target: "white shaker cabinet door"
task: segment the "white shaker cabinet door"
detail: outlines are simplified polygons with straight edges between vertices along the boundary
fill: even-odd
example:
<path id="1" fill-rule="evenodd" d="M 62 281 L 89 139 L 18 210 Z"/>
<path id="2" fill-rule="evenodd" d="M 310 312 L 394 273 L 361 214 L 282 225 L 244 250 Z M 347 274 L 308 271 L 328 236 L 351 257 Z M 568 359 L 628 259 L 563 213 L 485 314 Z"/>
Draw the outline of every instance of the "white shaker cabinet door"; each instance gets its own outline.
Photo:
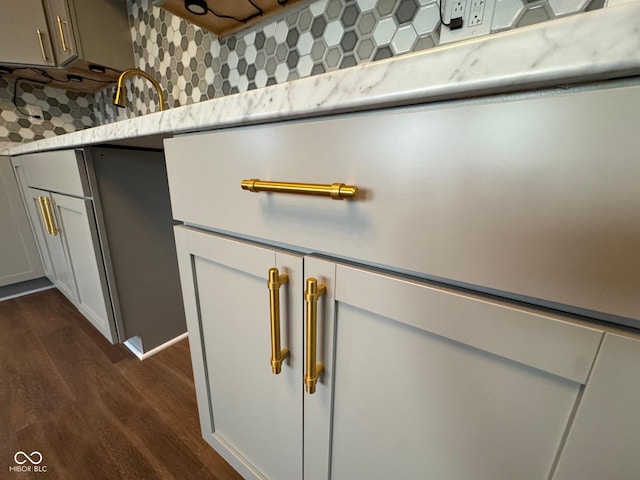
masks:
<path id="1" fill-rule="evenodd" d="M 95 222 L 91 200 L 56 194 L 51 194 L 54 208 L 57 225 L 72 274 L 77 290 L 77 298 L 74 303 L 84 316 L 112 343 L 117 339 L 109 303 L 109 298 Z"/>
<path id="2" fill-rule="evenodd" d="M 558 465 L 554 480 L 637 480 L 640 476 L 640 457 L 638 449 L 640 442 L 640 417 L 638 410 L 640 403 L 640 340 L 611 334 L 606 334 L 599 354 L 595 364 Z"/>
<path id="3" fill-rule="evenodd" d="M 54 284 L 73 304 L 77 304 L 78 296 L 77 287 L 68 253 L 62 240 L 59 218 L 56 214 L 52 193 L 31 188 L 26 189 L 27 204 L 41 250 L 47 276 Z"/>
<path id="4" fill-rule="evenodd" d="M 42 277 L 44 272 L 36 244 L 20 192 L 9 158 L 0 156 L 0 246 L 0 287 Z"/>
<path id="5" fill-rule="evenodd" d="M 177 248 L 203 437 L 245 478 L 282 480 L 302 478 L 302 288 L 302 257 L 180 227 L 175 230 Z M 270 299 L 267 283 L 269 270 L 273 267 L 278 268 L 280 273 L 288 275 L 288 283 L 280 287 L 281 346 L 289 350 L 289 357 L 284 360 L 280 374 L 274 375 L 271 368 Z"/>
<path id="6" fill-rule="evenodd" d="M 26 187 L 23 189 L 26 203 L 26 209 L 31 222 L 36 241 L 41 257 L 45 275 L 53 283 L 55 283 L 56 278 L 50 251 L 47 240 L 48 232 L 46 226 L 46 222 L 43 211 L 40 206 L 39 197 L 49 195 L 46 192 Z"/>
<path id="7" fill-rule="evenodd" d="M 393 480 L 494 480 L 498 479 L 547 480 L 582 385 L 586 379 L 602 337 L 602 332 L 496 302 L 424 284 L 308 257 L 305 258 L 305 277 L 316 277 L 328 290 L 318 305 L 317 361 L 325 366 L 314 394 L 304 393 L 305 480 Z"/>

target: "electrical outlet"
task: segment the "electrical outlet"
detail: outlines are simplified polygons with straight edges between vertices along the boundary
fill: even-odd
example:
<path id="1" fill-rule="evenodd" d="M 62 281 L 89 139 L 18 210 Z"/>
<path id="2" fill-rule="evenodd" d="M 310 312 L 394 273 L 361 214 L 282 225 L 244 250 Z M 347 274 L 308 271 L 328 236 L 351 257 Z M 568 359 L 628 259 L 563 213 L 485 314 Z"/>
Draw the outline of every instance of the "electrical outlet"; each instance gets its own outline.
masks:
<path id="1" fill-rule="evenodd" d="M 453 30 L 442 24 L 440 31 L 440 45 L 464 40 L 480 36 L 489 35 L 491 32 L 491 26 L 496 0 L 449 0 L 449 3 L 445 2 L 444 18 L 446 22 L 457 16 L 461 16 L 463 20 L 461 28 Z"/>
<path id="2" fill-rule="evenodd" d="M 451 10 L 450 19 L 451 19 L 459 17 L 464 17 L 464 15 L 466 7 L 466 0 L 457 0 L 453 2 Z"/>
<path id="3" fill-rule="evenodd" d="M 41 124 L 44 120 L 43 116 L 43 112 L 40 106 L 34 105 L 26 105 L 25 110 L 30 116 L 30 120 L 32 124 Z"/>
<path id="4" fill-rule="evenodd" d="M 472 0 L 468 24 L 470 27 L 474 26 L 481 25 L 483 21 L 485 5 L 485 0 Z"/>

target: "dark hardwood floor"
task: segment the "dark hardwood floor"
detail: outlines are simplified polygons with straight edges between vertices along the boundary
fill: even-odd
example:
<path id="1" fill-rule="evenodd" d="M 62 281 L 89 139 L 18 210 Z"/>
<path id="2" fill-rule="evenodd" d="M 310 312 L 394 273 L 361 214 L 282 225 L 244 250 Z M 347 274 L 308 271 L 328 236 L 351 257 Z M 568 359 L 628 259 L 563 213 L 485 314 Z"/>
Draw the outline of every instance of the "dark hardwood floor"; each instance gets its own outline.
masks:
<path id="1" fill-rule="evenodd" d="M 236 480 L 242 478 L 201 438 L 187 339 L 142 362 L 121 345 L 110 345 L 56 289 L 19 298 L 0 302 L 0 479 L 141 479 Z M 17 451 L 41 453 L 46 472 L 22 472 L 10 471 L 16 464 L 14 456 Z"/>

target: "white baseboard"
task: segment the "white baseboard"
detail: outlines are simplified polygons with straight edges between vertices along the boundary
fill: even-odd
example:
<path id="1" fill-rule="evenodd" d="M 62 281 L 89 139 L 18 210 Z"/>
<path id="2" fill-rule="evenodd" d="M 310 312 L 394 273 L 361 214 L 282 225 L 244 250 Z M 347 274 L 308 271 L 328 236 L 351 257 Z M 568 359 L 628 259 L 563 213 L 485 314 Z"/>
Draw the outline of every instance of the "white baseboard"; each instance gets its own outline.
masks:
<path id="1" fill-rule="evenodd" d="M 180 341 L 188 337 L 188 333 L 186 332 L 153 349 L 147 352 L 140 351 L 134 343 L 129 340 L 125 341 L 124 344 L 133 354 L 141 360 L 144 360 L 167 348 Z"/>
<path id="2" fill-rule="evenodd" d="M 47 286 L 46 286 L 18 293 L 0 298 L 0 301 L 4 301 L 13 299 L 32 294 L 51 289 L 56 287 L 53 285 L 49 285 Z"/>

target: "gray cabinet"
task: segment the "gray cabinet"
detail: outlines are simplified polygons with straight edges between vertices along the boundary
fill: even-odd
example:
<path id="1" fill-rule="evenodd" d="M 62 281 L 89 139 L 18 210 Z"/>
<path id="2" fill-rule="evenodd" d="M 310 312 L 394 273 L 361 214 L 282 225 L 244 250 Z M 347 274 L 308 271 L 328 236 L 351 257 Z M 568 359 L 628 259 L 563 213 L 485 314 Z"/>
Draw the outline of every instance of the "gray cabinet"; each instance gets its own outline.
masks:
<path id="1" fill-rule="evenodd" d="M 162 153 L 121 149 L 88 148 L 83 150 L 67 150 L 25 155 L 11 159 L 23 185 L 24 198 L 48 276 L 54 284 L 110 342 L 126 342 L 141 357 L 182 335 L 186 329 L 179 284 L 165 169 Z"/>
<path id="2" fill-rule="evenodd" d="M 7 2 L 0 20 L 0 64 L 71 67 L 87 70 L 89 63 L 120 70 L 133 66 L 133 59 L 126 1 L 122 0 L 107 1 L 97 0 L 27 0 L 19 2 Z"/>
<path id="3" fill-rule="evenodd" d="M 203 436 L 246 478 L 369 479 L 408 478 L 540 479 L 548 477 L 602 337 L 602 332 L 548 316 L 425 283 L 405 279 L 188 228 L 177 227 L 176 235 L 198 393 Z M 279 375 L 273 375 L 269 360 L 272 349 L 271 302 L 267 286 L 271 267 L 288 277 L 278 291 L 282 348 L 289 350 Z M 327 289 L 318 301 L 317 318 L 311 322 L 303 301 L 309 302 L 305 284 L 312 276 Z M 324 365 L 313 393 L 303 393 L 303 379 L 314 375 L 304 368 L 310 362 Z"/>
<path id="4" fill-rule="evenodd" d="M 29 221 L 20 195 L 20 191 L 14 175 L 9 157 L 0 157 L 0 235 L 2 247 L 0 251 L 0 287 L 39 278 L 44 276 L 43 266 L 35 243 L 33 234 L 29 226 Z"/>
<path id="5" fill-rule="evenodd" d="M 52 44 L 52 39 L 49 29 L 42 0 L 24 0 L 19 2 L 4 1 L 2 6 L 3 10 L 0 20 L 0 63 L 19 64 L 25 64 L 39 66 L 52 66 L 56 65 Z"/>
<path id="6" fill-rule="evenodd" d="M 28 187 L 25 193 L 25 199 L 29 209 L 41 252 L 49 267 L 47 274 L 51 281 L 105 337 L 113 343 L 118 340 L 106 280 L 106 276 L 102 262 L 91 200 Z"/>
<path id="7" fill-rule="evenodd" d="M 640 425 L 632 420 L 640 391 L 632 370 L 638 359 L 637 340 L 604 334 L 612 329 L 587 318 L 637 327 L 640 320 L 638 244 L 637 213 L 640 202 L 635 136 L 640 90 L 639 86 L 486 102 L 476 101 L 242 127 L 176 137 L 164 141 L 174 217 L 185 224 L 175 230 L 204 438 L 247 478 L 288 478 L 270 467 L 252 438 L 269 441 L 260 428 L 279 416 L 264 408 L 273 418 L 261 418 L 260 398 L 271 399 L 273 385 L 268 380 L 269 333 L 268 270 L 279 264 L 278 248 L 287 248 L 302 258 L 303 278 L 315 277 L 325 288 L 313 323 L 297 302 L 314 297 L 299 282 L 299 267 L 285 266 L 297 282 L 280 289 L 298 297 L 286 300 L 282 315 L 287 325 L 305 323 L 302 352 L 299 337 L 287 338 L 286 378 L 295 375 L 301 390 L 313 375 L 308 366 L 323 364 L 314 393 L 303 394 L 303 479 L 550 479 L 631 478 L 640 468 L 631 452 L 640 449 Z M 330 191 L 336 182 L 357 186 L 361 193 L 354 201 L 285 194 Z M 292 466 L 293 458 L 281 456 L 274 442 L 269 460 Z M 291 429 L 300 412 L 289 406 L 291 416 L 279 421 Z M 308 339 L 312 324 L 317 326 L 316 343 Z M 265 378 L 253 381 L 253 363 Z M 289 369 L 303 358 L 305 367 L 294 372 Z"/>

